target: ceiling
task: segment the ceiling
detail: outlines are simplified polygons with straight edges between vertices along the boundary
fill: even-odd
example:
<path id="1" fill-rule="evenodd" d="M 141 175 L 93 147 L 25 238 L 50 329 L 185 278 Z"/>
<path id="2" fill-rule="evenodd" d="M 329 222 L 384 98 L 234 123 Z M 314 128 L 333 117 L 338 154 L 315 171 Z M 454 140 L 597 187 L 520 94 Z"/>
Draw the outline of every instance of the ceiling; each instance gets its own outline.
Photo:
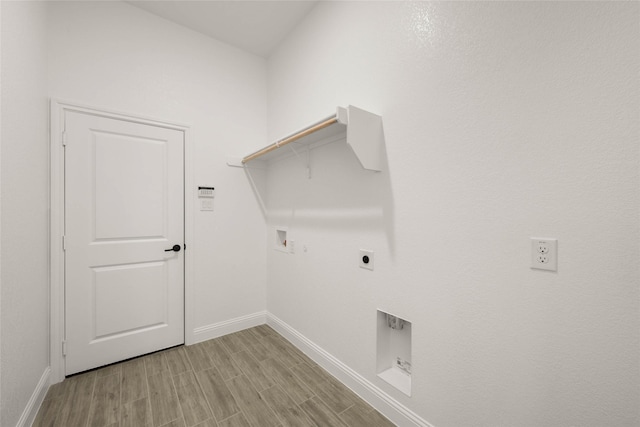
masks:
<path id="1" fill-rule="evenodd" d="M 318 0 L 260 1 L 228 0 L 191 1 L 161 0 L 147 1 L 126 1 L 130 4 L 171 21 L 189 28 L 236 47 L 267 58 L 280 43 L 316 4 Z"/>

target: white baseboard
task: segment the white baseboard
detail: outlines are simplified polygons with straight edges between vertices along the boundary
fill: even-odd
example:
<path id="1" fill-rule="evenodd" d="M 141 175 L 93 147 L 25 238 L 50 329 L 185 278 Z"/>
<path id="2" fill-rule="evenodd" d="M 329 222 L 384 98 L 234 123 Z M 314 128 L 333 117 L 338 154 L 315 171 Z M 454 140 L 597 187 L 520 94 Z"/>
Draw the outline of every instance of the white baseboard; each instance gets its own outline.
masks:
<path id="1" fill-rule="evenodd" d="M 236 332 L 266 323 L 267 311 L 263 311 L 217 323 L 196 328 L 193 331 L 191 343 L 193 344 Z"/>
<path id="2" fill-rule="evenodd" d="M 21 416 L 16 425 L 16 427 L 30 427 L 33 423 L 37 414 L 48 391 L 50 383 L 50 367 L 46 367 Z"/>
<path id="3" fill-rule="evenodd" d="M 281 334 L 313 360 L 333 375 L 377 410 L 398 426 L 403 427 L 433 427 L 428 422 L 415 413 L 349 367 L 271 313 L 266 313 L 267 324 Z"/>

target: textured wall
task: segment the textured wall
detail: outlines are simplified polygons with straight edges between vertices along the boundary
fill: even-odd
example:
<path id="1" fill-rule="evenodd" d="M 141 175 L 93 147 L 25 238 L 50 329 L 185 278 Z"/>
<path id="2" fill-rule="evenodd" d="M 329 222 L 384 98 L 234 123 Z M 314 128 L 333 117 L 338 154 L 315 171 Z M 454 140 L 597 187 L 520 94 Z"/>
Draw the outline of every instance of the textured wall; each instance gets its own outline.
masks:
<path id="1" fill-rule="evenodd" d="M 1 326 L 0 371 L 1 378 L 0 395 L 0 426 L 15 426 L 49 363 L 48 270 L 48 103 L 46 95 L 46 16 L 44 3 L 2 1 L 1 6 L 1 50 L 2 54 L 1 83 L 2 108 L 0 196 L 2 200 L 1 221 L 2 238 L 0 242 L 1 286 L 0 301 Z"/>
<path id="2" fill-rule="evenodd" d="M 305 179 L 304 160 L 291 158 L 271 167 L 266 190 L 269 226 L 287 226 L 298 251 L 293 255 L 272 250 L 273 230 L 269 228 L 267 302 L 270 311 L 436 426 L 628 426 L 638 424 L 638 295 L 640 249 L 638 171 L 640 37 L 638 3 L 322 2 L 268 61 L 269 139 L 273 140 L 330 114 L 337 105 L 355 105 L 383 115 L 388 167 L 382 174 L 362 171 L 346 146 L 338 143 L 311 152 L 312 180 Z M 410 399 L 375 377 L 376 308 L 413 321 L 413 395 Z M 529 269 L 531 235 L 559 239 L 559 266 L 557 274 Z M 375 272 L 357 268 L 358 248 L 375 250 Z"/>

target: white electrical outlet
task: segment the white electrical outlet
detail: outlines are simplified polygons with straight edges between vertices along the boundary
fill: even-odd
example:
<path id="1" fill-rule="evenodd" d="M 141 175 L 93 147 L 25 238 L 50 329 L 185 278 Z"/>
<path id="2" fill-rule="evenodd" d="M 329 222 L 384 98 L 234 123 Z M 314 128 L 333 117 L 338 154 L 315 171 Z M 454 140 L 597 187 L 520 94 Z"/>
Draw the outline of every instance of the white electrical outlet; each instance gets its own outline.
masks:
<path id="1" fill-rule="evenodd" d="M 557 239 L 531 238 L 532 245 L 531 252 L 531 268 L 553 271 L 557 271 Z"/>

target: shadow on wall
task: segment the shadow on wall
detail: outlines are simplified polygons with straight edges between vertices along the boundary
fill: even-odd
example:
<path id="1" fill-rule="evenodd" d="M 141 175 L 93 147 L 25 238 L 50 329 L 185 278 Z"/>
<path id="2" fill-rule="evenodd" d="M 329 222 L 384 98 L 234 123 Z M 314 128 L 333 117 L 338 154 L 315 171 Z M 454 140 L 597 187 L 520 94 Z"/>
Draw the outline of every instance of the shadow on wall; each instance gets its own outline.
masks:
<path id="1" fill-rule="evenodd" d="M 394 204 L 386 151 L 382 151 L 382 171 L 376 172 L 364 169 L 343 136 L 321 141 L 308 148 L 292 148 L 288 146 L 279 149 L 285 152 L 282 157 L 268 161 L 254 160 L 245 167 L 245 172 L 260 206 L 268 226 L 286 228 L 290 230 L 313 230 L 317 232 L 371 235 L 383 233 L 386 239 L 390 256 L 394 257 L 395 249 L 394 222 Z"/>

